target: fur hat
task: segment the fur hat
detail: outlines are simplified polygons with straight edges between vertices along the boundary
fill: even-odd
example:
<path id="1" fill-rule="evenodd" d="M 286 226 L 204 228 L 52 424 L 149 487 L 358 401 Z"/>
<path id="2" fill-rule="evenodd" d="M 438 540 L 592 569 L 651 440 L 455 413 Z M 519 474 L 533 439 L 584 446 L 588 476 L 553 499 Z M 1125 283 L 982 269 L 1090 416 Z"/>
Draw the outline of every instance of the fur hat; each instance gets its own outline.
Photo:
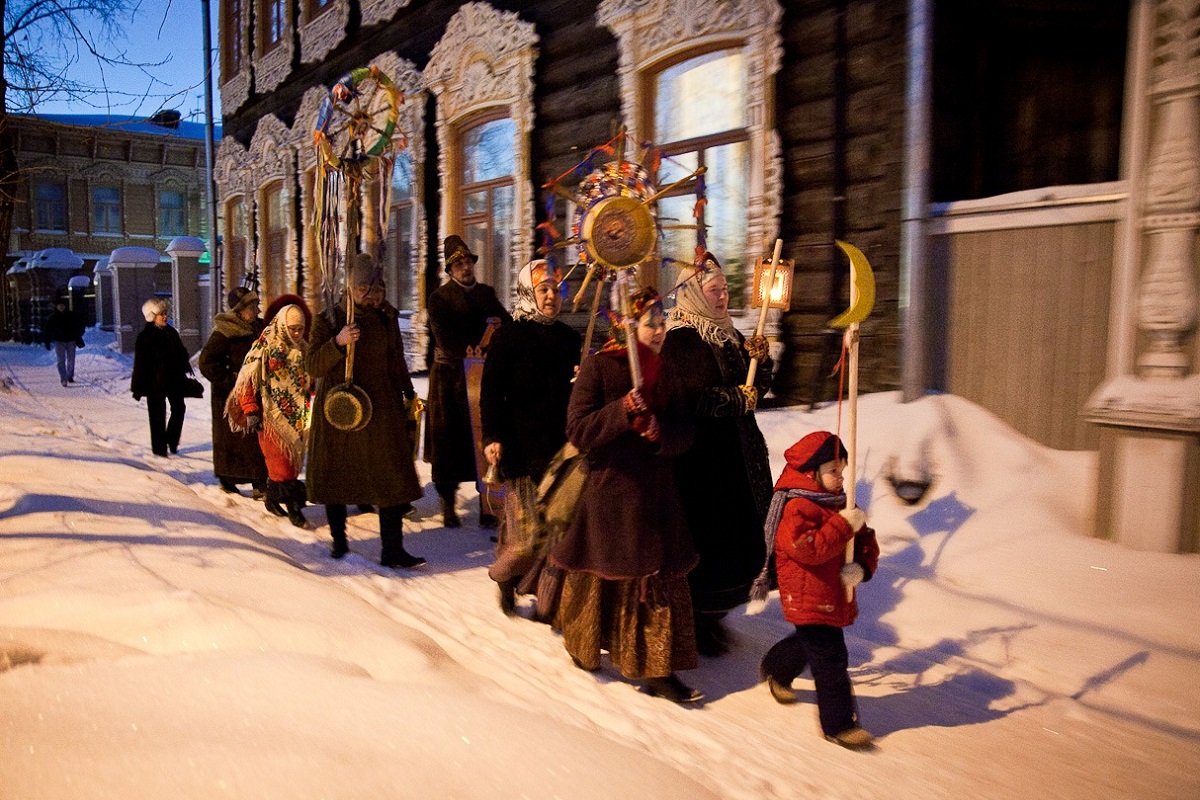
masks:
<path id="1" fill-rule="evenodd" d="M 844 460 L 848 458 L 848 452 L 838 436 L 827 431 L 816 431 L 806 435 L 785 451 L 785 458 L 788 465 L 799 472 L 810 472 L 819 468 L 822 464 L 839 459 Z"/>
<path id="2" fill-rule="evenodd" d="M 160 298 L 151 298 L 144 303 L 142 307 L 142 312 L 146 322 L 153 322 L 155 318 L 158 314 L 170 314 L 170 305 L 167 300 Z"/>
<path id="3" fill-rule="evenodd" d="M 379 284 L 382 279 L 381 271 L 377 266 L 373 257 L 366 253 L 358 253 L 354 257 L 350 265 L 349 283 L 354 286 L 369 286 L 373 287 Z"/>
<path id="4" fill-rule="evenodd" d="M 260 300 L 259 295 L 251 289 L 244 287 L 236 287 L 227 294 L 227 303 L 231 312 L 236 313 L 243 309 Z"/>
<path id="5" fill-rule="evenodd" d="M 460 258 L 467 257 L 471 259 L 473 264 L 478 262 L 478 256 L 471 252 L 469 248 L 460 236 L 452 234 L 444 239 L 444 267 L 448 273 L 450 265 Z"/>

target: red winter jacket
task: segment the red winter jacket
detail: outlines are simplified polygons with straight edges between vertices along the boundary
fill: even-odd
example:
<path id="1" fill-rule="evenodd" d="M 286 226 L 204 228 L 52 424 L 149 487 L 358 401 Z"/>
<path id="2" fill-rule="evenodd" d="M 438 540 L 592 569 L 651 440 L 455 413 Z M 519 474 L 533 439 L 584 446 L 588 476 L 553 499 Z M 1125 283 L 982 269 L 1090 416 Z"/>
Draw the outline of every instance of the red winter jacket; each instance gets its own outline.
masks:
<path id="1" fill-rule="evenodd" d="M 855 537 L 848 522 L 832 507 L 823 506 L 804 498 L 792 498 L 785 505 L 775 538 L 776 570 L 782 607 L 787 620 L 796 625 L 818 624 L 845 627 L 853 623 L 858 613 L 856 600 L 848 601 L 840 577 L 847 541 L 855 540 L 855 559 L 863 568 L 868 581 L 877 569 L 879 550 L 874 531 L 865 525 Z M 775 486 L 776 491 L 794 489 L 823 493 L 812 472 L 800 472 L 796 467 L 804 464 L 811 454 L 811 441 L 806 437 L 784 453 L 788 462 Z"/>

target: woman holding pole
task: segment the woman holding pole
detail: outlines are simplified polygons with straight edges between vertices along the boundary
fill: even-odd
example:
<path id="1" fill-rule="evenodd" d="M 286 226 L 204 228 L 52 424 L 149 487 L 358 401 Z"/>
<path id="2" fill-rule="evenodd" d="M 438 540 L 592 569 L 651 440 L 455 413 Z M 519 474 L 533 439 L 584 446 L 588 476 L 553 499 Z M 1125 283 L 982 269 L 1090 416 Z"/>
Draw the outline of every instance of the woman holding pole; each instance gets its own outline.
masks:
<path id="1" fill-rule="evenodd" d="M 689 526 L 700 561 L 690 577 L 699 652 L 713 657 L 729 651 L 732 642 L 721 621 L 728 611 L 747 601 L 751 585 L 763 563 L 765 548 L 761 531 L 773 488 L 767 446 L 753 416 L 759 398 L 767 391 L 772 370 L 763 336 L 746 339 L 734 326 L 728 311 L 727 280 L 716 257 L 707 252 L 696 266 L 684 267 L 679 275 L 675 306 L 670 313 L 663 350 L 664 378 L 683 399 L 695 426 L 694 444 L 676 462 L 676 473 Z M 759 365 L 753 384 L 746 384 L 751 359 Z M 720 492 L 721 502 L 714 502 L 714 489 Z"/>
<path id="2" fill-rule="evenodd" d="M 697 661 L 687 574 L 696 562 L 675 483 L 671 460 L 689 443 L 690 431 L 677 398 L 664 391 L 658 353 L 664 337 L 665 316 L 656 291 L 646 288 L 625 299 L 624 342 L 615 324 L 610 341 L 599 352 L 583 361 L 568 407 L 567 432 L 571 442 L 587 453 L 589 472 L 570 528 L 550 552 L 551 561 L 566 572 L 554 627 L 562 631 L 564 646 L 578 667 L 591 671 L 600 668 L 601 648 L 608 649 L 611 663 L 625 678 L 643 680 L 647 692 L 681 704 L 699 701 L 703 694 L 680 681 L 675 671 L 695 668 Z"/>

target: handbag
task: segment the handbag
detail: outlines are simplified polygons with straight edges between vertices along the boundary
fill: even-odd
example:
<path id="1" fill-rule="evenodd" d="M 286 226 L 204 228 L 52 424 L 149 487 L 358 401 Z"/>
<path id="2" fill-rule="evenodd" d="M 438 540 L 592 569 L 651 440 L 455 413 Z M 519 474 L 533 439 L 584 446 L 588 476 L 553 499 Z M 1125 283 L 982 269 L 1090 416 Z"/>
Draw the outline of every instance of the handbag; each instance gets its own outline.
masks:
<path id="1" fill-rule="evenodd" d="M 580 450 L 568 440 L 551 460 L 538 486 L 537 505 L 552 539 L 557 539 L 566 531 L 573 519 L 576 507 L 589 472 L 586 453 Z"/>
<path id="2" fill-rule="evenodd" d="M 183 382 L 183 396 L 186 398 L 202 398 L 204 395 L 204 386 L 199 380 L 191 376 L 185 376 Z"/>

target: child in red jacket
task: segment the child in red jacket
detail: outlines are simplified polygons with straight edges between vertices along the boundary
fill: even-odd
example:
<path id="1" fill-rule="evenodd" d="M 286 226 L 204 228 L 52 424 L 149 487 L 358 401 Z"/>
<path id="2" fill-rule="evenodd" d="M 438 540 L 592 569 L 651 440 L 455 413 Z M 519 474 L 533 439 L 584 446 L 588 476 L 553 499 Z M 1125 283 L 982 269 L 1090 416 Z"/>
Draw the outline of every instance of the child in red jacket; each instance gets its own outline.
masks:
<path id="1" fill-rule="evenodd" d="M 808 665 L 815 684 L 820 724 L 827 739 L 850 749 L 870 748 L 874 738 L 857 724 L 857 709 L 848 672 L 848 655 L 842 628 L 854 623 L 858 611 L 855 599 L 847 597 L 848 591 L 872 576 L 878 563 L 879 550 L 873 530 L 865 526 L 866 514 L 859 508 L 844 509 L 843 474 L 847 452 L 837 436 L 825 431 L 807 434 L 785 452 L 787 464 L 776 484 L 765 527 L 769 553 L 773 549 L 781 603 L 786 619 L 795 625 L 795 633 L 774 645 L 761 661 L 761 671 L 775 700 L 786 705 L 797 700 L 791 683 Z M 854 540 L 854 561 L 845 564 L 846 544 Z M 766 580 L 763 574 L 755 587 L 760 598 L 765 598 Z"/>

